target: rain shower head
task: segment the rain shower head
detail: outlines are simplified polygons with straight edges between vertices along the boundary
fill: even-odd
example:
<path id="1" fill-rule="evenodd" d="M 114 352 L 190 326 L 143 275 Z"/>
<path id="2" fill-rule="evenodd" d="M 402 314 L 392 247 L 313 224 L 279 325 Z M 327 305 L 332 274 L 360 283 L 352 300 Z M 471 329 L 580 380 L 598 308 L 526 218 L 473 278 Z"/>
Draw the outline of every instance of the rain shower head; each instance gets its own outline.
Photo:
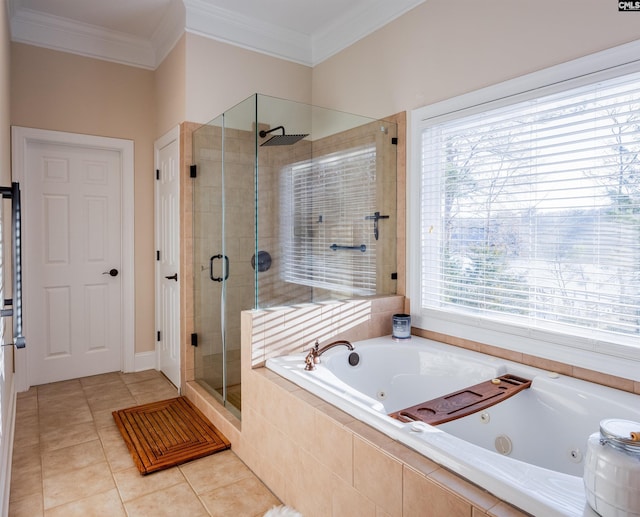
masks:
<path id="1" fill-rule="evenodd" d="M 282 134 L 273 136 L 268 140 L 259 145 L 264 146 L 289 145 L 294 144 L 309 135 L 307 134 L 285 134 L 285 128 L 282 126 L 278 126 L 274 128 L 267 131 L 261 130 L 258 135 L 262 138 L 264 138 L 270 133 L 277 130 L 281 130 Z"/>

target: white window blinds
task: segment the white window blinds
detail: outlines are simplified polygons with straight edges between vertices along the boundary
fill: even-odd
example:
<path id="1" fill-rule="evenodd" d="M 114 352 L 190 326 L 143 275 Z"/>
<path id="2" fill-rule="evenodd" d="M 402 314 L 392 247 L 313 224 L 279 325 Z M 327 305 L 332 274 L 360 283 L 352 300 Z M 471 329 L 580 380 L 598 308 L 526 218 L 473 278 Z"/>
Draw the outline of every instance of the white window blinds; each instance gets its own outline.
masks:
<path id="1" fill-rule="evenodd" d="M 366 146 L 317 158 L 285 167 L 281 172 L 281 232 L 283 244 L 283 276 L 286 281 L 331 290 L 360 295 L 370 295 L 376 293 L 376 250 L 372 221 L 365 219 L 376 211 L 376 146 Z"/>
<path id="2" fill-rule="evenodd" d="M 422 137 L 421 258 L 421 299 L 424 307 L 498 320 L 570 334 L 590 336 L 640 347 L 640 125 L 640 74 L 635 74 L 476 114 L 423 125 Z"/>

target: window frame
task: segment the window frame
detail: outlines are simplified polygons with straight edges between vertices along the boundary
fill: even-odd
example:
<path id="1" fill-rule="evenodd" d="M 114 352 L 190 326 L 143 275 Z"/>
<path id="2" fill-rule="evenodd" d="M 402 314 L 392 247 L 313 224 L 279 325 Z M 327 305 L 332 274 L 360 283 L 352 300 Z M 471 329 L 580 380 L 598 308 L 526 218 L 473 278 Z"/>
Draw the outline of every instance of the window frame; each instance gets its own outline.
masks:
<path id="1" fill-rule="evenodd" d="M 505 106 L 634 72 L 640 72 L 640 40 L 590 55 L 466 94 L 413 110 L 411 114 L 411 131 L 410 172 L 407 195 L 408 202 L 407 291 L 411 300 L 413 325 L 418 328 L 494 346 L 515 352 L 540 357 L 629 379 L 640 381 L 640 348 L 616 344 L 589 337 L 572 335 L 465 316 L 437 309 L 422 309 L 421 227 L 422 183 L 422 133 L 429 125 Z"/>

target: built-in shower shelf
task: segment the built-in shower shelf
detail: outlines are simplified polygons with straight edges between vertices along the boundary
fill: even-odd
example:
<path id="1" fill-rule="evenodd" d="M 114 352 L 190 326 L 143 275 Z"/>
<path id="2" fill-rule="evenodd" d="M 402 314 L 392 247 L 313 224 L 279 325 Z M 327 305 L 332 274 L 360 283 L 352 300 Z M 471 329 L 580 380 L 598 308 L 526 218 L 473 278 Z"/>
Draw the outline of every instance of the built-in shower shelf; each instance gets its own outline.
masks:
<path id="1" fill-rule="evenodd" d="M 532 381 L 512 375 L 507 374 L 449 394 L 410 407 L 390 414 L 390 416 L 404 422 L 421 421 L 431 425 L 436 425 L 460 418 L 487 408 L 507 399 L 521 391 L 530 387 Z"/>

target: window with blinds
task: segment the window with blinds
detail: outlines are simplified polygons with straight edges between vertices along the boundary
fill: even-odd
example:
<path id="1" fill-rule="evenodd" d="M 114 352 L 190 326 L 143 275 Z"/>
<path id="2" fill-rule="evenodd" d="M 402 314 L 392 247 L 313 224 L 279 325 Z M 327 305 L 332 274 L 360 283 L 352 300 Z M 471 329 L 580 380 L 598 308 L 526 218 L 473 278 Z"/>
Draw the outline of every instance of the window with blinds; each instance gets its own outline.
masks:
<path id="1" fill-rule="evenodd" d="M 281 234 L 283 245 L 283 264 L 282 275 L 286 281 L 309 286 L 358 295 L 376 294 L 376 249 L 372 221 L 365 219 L 376 211 L 376 146 L 365 146 L 290 165 L 281 170 Z"/>
<path id="2" fill-rule="evenodd" d="M 421 125 L 421 297 L 422 307 L 534 328 L 590 337 L 640 348 L 640 126 L 640 74 L 633 74 L 465 116 L 463 112 Z"/>

